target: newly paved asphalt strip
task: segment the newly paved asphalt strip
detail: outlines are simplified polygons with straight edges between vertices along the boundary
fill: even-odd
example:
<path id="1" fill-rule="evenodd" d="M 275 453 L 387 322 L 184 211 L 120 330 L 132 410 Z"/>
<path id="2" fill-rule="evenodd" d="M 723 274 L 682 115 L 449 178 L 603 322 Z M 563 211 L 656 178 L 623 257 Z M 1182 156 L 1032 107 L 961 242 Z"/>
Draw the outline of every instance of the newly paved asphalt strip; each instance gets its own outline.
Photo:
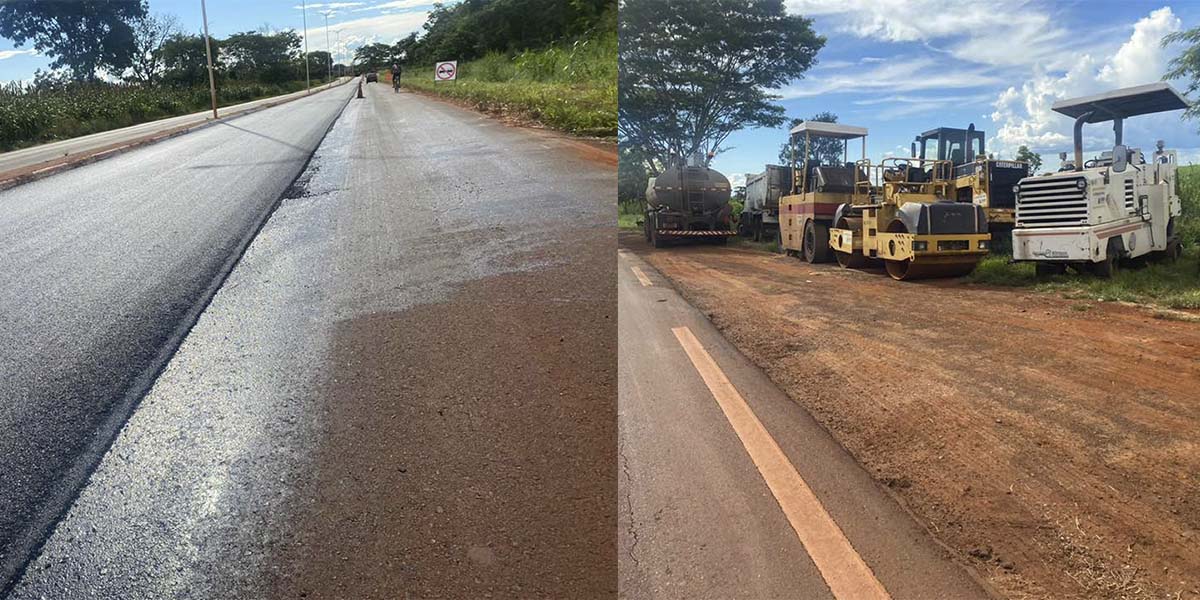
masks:
<path id="1" fill-rule="evenodd" d="M 622 251 L 618 260 L 620 595 L 626 598 L 955 598 L 987 598 L 980 586 L 931 541 L 925 533 L 819 425 L 733 347 L 651 267 L 631 253 Z"/>
<path id="2" fill-rule="evenodd" d="M 579 143 L 555 134 L 514 128 L 457 107 L 372 84 L 365 100 L 352 100 L 313 156 L 312 161 L 225 281 L 18 584 L 12 598 L 373 598 L 422 597 L 599 597 L 615 591 L 615 469 L 613 251 L 615 173 L 611 166 L 596 163 Z M 580 382 L 562 381 L 568 362 L 595 375 L 580 392 Z M 262 148 L 245 165 L 271 164 L 280 151 Z M 245 174 L 232 167 L 209 180 L 214 187 Z M 173 238 L 186 240 L 189 229 L 181 224 Z M 281 114 L 280 127 L 301 127 Z"/>
<path id="3" fill-rule="evenodd" d="M 0 192 L 0 346 L 0 591 L 6 586 L 73 497 L 203 305 L 282 194 L 297 176 L 353 91 L 346 86 L 227 122 L 106 160 Z"/>

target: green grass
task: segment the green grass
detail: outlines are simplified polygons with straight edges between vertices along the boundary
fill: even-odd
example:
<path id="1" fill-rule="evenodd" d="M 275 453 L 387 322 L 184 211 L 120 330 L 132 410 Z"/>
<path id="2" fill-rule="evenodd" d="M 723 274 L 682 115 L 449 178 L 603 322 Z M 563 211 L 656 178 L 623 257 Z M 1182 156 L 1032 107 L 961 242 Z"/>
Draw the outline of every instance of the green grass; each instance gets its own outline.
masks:
<path id="1" fill-rule="evenodd" d="M 0 152 L 52 141 L 76 137 L 169 117 L 201 111 L 211 106 L 209 87 L 147 86 L 103 83 L 55 85 L 40 87 L 15 82 L 0 87 Z M 225 106 L 297 91 L 304 88 L 304 81 L 279 84 L 224 82 L 218 89 L 218 106 Z"/>
<path id="2" fill-rule="evenodd" d="M 1030 263 L 1010 264 L 1006 257 L 993 256 L 985 258 L 970 277 L 974 283 L 1020 287 L 1030 287 L 1038 291 L 1059 294 L 1068 299 L 1086 299 L 1102 301 L 1121 301 L 1180 309 L 1200 309 L 1200 249 L 1191 246 L 1181 259 L 1173 264 L 1149 263 L 1139 268 L 1123 268 L 1111 279 L 1073 273 L 1043 278 L 1036 277 L 1034 265 Z"/>
<path id="3" fill-rule="evenodd" d="M 517 116 L 577 135 L 595 137 L 615 137 L 617 124 L 616 51 L 616 33 L 612 32 L 601 36 L 535 51 L 527 51 L 514 55 L 490 54 L 480 59 L 460 65 L 457 82 L 434 82 L 433 67 L 406 70 L 401 83 L 411 88 L 467 102 L 480 110 Z"/>
<path id="4" fill-rule="evenodd" d="M 645 217 L 644 212 L 645 208 L 643 202 L 632 201 L 627 202 L 618 202 L 618 227 L 621 229 L 642 230 L 642 221 Z"/>

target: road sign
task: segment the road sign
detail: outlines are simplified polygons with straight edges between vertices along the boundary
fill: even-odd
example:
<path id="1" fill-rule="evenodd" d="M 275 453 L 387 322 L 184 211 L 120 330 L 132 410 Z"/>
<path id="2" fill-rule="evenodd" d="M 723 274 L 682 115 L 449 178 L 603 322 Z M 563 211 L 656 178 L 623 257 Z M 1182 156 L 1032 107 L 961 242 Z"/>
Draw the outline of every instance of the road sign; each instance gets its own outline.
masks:
<path id="1" fill-rule="evenodd" d="M 441 61 L 436 64 L 435 73 L 435 81 L 451 81 L 456 80 L 457 70 L 457 61 Z"/>

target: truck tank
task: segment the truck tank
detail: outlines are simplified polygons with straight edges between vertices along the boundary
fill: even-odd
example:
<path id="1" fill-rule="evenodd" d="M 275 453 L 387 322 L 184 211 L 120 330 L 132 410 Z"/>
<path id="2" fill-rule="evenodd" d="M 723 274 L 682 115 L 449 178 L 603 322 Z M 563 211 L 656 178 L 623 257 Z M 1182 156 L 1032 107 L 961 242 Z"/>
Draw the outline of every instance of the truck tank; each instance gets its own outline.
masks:
<path id="1" fill-rule="evenodd" d="M 676 165 L 669 166 L 662 174 L 650 179 L 646 192 L 647 210 L 645 225 L 646 239 L 659 248 L 673 240 L 699 240 L 708 239 L 722 243 L 737 232 L 730 229 L 731 211 L 729 203 L 732 189 L 727 178 L 719 172 L 704 166 Z"/>

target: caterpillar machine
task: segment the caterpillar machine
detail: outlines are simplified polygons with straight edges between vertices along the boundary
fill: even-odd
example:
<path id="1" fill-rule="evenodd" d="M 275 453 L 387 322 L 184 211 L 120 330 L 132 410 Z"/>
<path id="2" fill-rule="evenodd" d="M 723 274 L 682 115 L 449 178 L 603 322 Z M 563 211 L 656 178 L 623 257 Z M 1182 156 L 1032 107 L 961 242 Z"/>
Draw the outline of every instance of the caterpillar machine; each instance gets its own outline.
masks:
<path id="1" fill-rule="evenodd" d="M 836 208 L 834 215 L 835 228 L 829 231 L 831 246 L 839 263 L 845 268 L 862 267 L 874 259 L 882 260 L 889 275 L 896 280 L 960 276 L 969 273 L 988 252 L 990 238 L 986 213 L 979 205 L 956 202 L 952 161 L 917 158 L 885 158 L 878 166 L 865 159 L 858 162 L 853 200 Z"/>
<path id="2" fill-rule="evenodd" d="M 952 162 L 953 168 L 952 181 L 954 199 L 960 202 L 973 203 L 983 208 L 988 218 L 989 230 L 993 237 L 993 250 L 998 251 L 996 244 L 1006 245 L 1015 223 L 1015 183 L 1031 174 L 1029 163 L 1022 161 L 996 160 L 986 155 L 985 132 L 975 129 L 973 122 L 965 129 L 941 127 L 927 131 L 916 137 L 911 147 L 913 157 Z"/>
<path id="3" fill-rule="evenodd" d="M 1059 172 L 1024 178 L 1016 186 L 1016 228 L 1012 231 L 1013 257 L 1015 261 L 1033 261 L 1039 275 L 1061 274 L 1069 266 L 1081 271 L 1087 270 L 1102 277 L 1112 276 L 1120 260 L 1143 257 L 1175 260 L 1183 250 L 1175 228 L 1183 206 L 1176 192 L 1177 153 L 1158 141 L 1149 163 L 1141 150 L 1124 145 L 1123 124 L 1126 118 L 1189 108 L 1188 101 L 1167 83 L 1160 82 L 1060 101 L 1051 106 L 1054 111 L 1074 119 L 1074 159 L 1069 162 L 1063 152 L 1064 163 Z M 1085 162 L 1083 152 L 1083 125 L 1111 122 L 1114 136 L 1113 148 Z"/>
<path id="4" fill-rule="evenodd" d="M 672 161 L 661 174 L 649 180 L 646 193 L 647 207 L 644 229 L 646 240 L 660 249 L 672 241 L 691 240 L 724 243 L 737 232 L 732 229 L 732 212 L 729 204 L 731 189 L 728 179 L 721 173 L 708 167 L 700 154 L 687 161 L 679 160 Z"/>
<path id="5" fill-rule="evenodd" d="M 829 231 L 834 219 L 834 214 L 839 206 L 851 202 L 855 194 L 856 164 L 848 162 L 848 148 L 850 140 L 861 139 L 864 159 L 867 129 L 848 125 L 813 121 L 806 121 L 793 128 L 789 135 L 791 150 L 791 177 L 789 193 L 779 199 L 779 215 L 780 245 L 786 254 L 799 257 L 811 263 L 830 261 Z M 813 139 L 840 139 L 843 143 L 843 163 L 828 165 L 818 164 L 809 158 Z M 797 150 L 801 150 L 802 162 L 797 166 Z"/>

